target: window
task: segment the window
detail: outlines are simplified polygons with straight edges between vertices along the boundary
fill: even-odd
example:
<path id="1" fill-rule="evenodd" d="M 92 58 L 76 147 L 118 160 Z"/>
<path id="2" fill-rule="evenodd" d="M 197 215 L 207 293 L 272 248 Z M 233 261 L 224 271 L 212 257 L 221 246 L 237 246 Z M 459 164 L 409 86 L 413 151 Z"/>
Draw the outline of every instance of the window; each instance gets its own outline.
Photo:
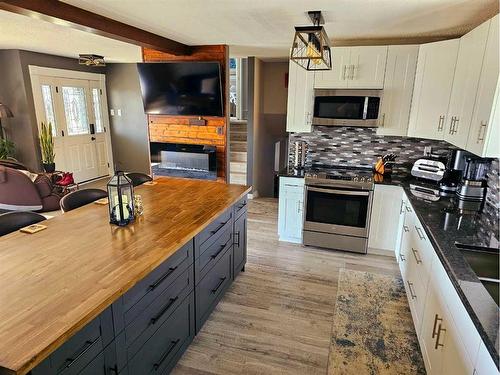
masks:
<path id="1" fill-rule="evenodd" d="M 85 89 L 82 87 L 62 87 L 62 92 L 63 102 L 67 126 L 68 135 L 77 135 L 88 134 L 90 133 L 89 124 L 87 113 L 87 107 L 85 95 Z"/>
<path id="2" fill-rule="evenodd" d="M 100 90 L 97 88 L 93 88 L 92 91 L 92 96 L 94 112 L 95 122 L 95 129 L 96 133 L 100 133 L 104 132 L 104 128 L 101 113 L 101 101 Z"/>
<path id="3" fill-rule="evenodd" d="M 54 108 L 52 94 L 51 86 L 44 84 L 41 86 L 42 94 L 42 98 L 44 107 L 46 123 L 52 124 L 52 130 L 53 136 L 57 136 L 57 126 L 54 113 Z"/>

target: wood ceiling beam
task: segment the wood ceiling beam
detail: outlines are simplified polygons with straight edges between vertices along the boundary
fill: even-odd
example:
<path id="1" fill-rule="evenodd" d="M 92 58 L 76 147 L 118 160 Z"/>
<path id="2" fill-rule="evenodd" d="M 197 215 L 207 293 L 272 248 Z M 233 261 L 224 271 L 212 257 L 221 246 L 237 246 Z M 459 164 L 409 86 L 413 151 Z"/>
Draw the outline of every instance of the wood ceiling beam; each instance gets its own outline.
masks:
<path id="1" fill-rule="evenodd" d="M 41 19 L 55 24 L 68 26 L 83 31 L 128 43 L 157 50 L 175 55 L 190 55 L 192 50 L 190 46 L 181 43 L 149 32 L 103 16 L 74 6 L 57 0 L 5 0 L 0 2 L 0 9 L 27 16 L 37 19 Z"/>

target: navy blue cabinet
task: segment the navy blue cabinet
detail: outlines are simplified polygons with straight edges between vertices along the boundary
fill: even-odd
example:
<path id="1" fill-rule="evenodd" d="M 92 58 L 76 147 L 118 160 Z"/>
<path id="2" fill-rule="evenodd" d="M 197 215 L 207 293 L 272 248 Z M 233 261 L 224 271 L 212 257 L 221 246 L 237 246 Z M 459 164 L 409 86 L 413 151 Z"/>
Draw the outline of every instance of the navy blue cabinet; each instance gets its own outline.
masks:
<path id="1" fill-rule="evenodd" d="M 119 375 L 168 374 L 177 362 L 232 283 L 236 274 L 243 269 L 246 262 L 247 197 L 244 197 L 218 217 L 203 230 L 117 300 L 98 317 L 78 332 L 32 371 L 32 375 Z"/>
<path id="2" fill-rule="evenodd" d="M 234 240 L 233 251 L 234 255 L 233 260 L 233 272 L 234 278 L 244 269 L 247 259 L 247 216 L 246 211 L 234 221 Z"/>

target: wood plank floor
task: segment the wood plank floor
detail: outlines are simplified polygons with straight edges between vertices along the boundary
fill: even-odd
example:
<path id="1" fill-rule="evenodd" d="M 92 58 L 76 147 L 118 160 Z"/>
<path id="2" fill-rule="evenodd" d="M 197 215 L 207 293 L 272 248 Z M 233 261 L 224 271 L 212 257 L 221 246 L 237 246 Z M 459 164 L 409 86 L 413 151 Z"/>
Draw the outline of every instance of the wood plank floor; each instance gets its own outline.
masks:
<path id="1" fill-rule="evenodd" d="M 327 374 L 331 334 L 337 289 L 337 282 L 340 269 L 360 270 L 383 274 L 398 275 L 399 271 L 394 258 L 376 255 L 361 255 L 317 249 L 278 241 L 277 230 L 277 199 L 256 199 L 249 202 L 248 237 L 248 261 L 245 272 L 241 273 L 172 372 L 176 375 L 241 374 Z"/>

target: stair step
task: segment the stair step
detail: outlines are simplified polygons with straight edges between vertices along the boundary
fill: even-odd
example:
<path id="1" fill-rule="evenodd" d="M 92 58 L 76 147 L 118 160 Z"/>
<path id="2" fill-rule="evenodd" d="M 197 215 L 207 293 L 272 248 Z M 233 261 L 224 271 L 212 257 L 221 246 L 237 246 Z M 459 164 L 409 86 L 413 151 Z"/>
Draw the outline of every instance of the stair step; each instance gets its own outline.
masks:
<path id="1" fill-rule="evenodd" d="M 247 124 L 245 123 L 230 123 L 230 132 L 247 132 Z"/>
<path id="2" fill-rule="evenodd" d="M 247 151 L 247 142 L 243 141 L 230 141 L 230 151 L 245 152 Z"/>
<path id="3" fill-rule="evenodd" d="M 231 171 L 230 176 L 230 183 L 233 184 L 246 185 L 246 173 L 232 173 Z"/>
<path id="4" fill-rule="evenodd" d="M 247 140 L 247 136 L 246 132 L 230 132 L 230 141 L 242 141 L 246 142 Z"/>
<path id="5" fill-rule="evenodd" d="M 231 148 L 230 157 L 230 162 L 247 162 L 247 152 L 243 152 L 233 151 Z"/>
<path id="6" fill-rule="evenodd" d="M 232 162 L 231 160 L 230 165 L 230 173 L 234 173 L 232 172 L 239 173 L 246 173 L 247 167 L 247 163 L 245 162 Z"/>

